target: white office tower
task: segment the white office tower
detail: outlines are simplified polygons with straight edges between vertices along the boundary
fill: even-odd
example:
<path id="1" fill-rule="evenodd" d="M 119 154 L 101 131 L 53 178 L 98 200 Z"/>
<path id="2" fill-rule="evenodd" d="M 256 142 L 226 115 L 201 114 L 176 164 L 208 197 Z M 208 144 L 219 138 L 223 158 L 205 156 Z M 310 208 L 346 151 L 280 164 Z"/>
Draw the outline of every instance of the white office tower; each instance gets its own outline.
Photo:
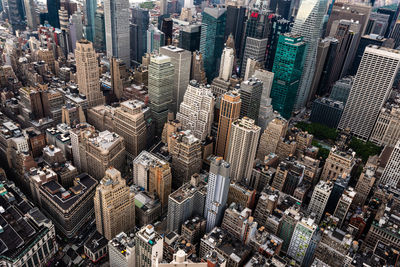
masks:
<path id="1" fill-rule="evenodd" d="M 333 187 L 333 183 L 330 181 L 319 181 L 319 183 L 315 186 L 310 203 L 308 207 L 308 211 L 310 215 L 315 213 L 315 219 L 316 223 L 320 223 L 319 222 L 323 216 L 324 211 L 327 203 L 332 191 Z"/>
<path id="2" fill-rule="evenodd" d="M 385 185 L 391 185 L 395 187 L 399 184 L 400 180 L 400 139 L 396 144 L 391 154 L 388 162 L 385 167 L 382 175 L 379 181 L 380 184 Z"/>
<path id="3" fill-rule="evenodd" d="M 224 81 L 228 81 L 230 78 L 232 74 L 233 66 L 235 57 L 234 54 L 235 53 L 233 48 L 229 47 L 225 47 L 222 53 L 221 59 L 221 63 L 219 73 L 219 78 L 223 79 Z"/>
<path id="4" fill-rule="evenodd" d="M 231 165 L 227 162 L 224 161 L 222 157 L 213 157 L 211 159 L 208 185 L 204 216 L 207 220 L 206 231 L 209 232 L 216 226 L 220 225 L 222 221 L 227 200 L 229 190 L 230 182 L 230 175 Z"/>
<path id="5" fill-rule="evenodd" d="M 363 140 L 367 141 L 371 134 L 375 123 L 381 109 L 390 94 L 393 83 L 400 64 L 400 51 L 382 47 L 372 46 L 368 46 L 365 50 L 352 87 L 344 110 L 338 128 L 342 130 L 349 128 L 351 133 L 355 136 Z"/>
<path id="6" fill-rule="evenodd" d="M 317 51 L 318 44 L 321 34 L 323 23 L 323 19 L 326 12 L 327 4 L 328 0 L 303 0 L 298 11 L 291 33 L 297 35 L 303 36 L 303 41 L 307 43 L 302 75 L 297 93 L 297 97 L 295 103 L 294 110 L 298 110 L 304 107 L 307 101 L 310 91 L 315 71 Z"/>
<path id="7" fill-rule="evenodd" d="M 274 77 L 274 73 L 270 72 L 266 70 L 258 69 L 260 70 L 256 70 L 253 76 L 263 82 L 263 89 L 261 98 L 260 105 L 258 120 L 258 124 L 261 128 L 261 132 L 263 132 L 266 128 L 269 122 L 273 120 L 275 117 L 275 113 L 273 112 L 273 108 L 271 103 L 272 99 L 270 98 L 270 94 L 273 81 Z"/>
<path id="8" fill-rule="evenodd" d="M 289 246 L 287 254 L 296 261 L 299 265 L 308 266 L 303 264 L 306 257 L 310 257 L 310 254 L 313 253 L 313 247 L 311 244 L 313 241 L 313 237 L 315 233 L 316 235 L 317 224 L 315 224 L 313 219 L 309 218 L 302 218 L 302 220 L 297 223 L 294 230 Z"/>
<path id="9" fill-rule="evenodd" d="M 179 110 L 179 111 L 176 115 L 176 119 L 180 121 L 183 129 L 191 131 L 195 137 L 201 140 L 205 140 L 208 135 L 210 135 L 212 122 L 213 122 L 214 99 L 213 95 L 209 86 L 200 85 L 196 80 L 192 80 L 188 86 Z"/>
<path id="10" fill-rule="evenodd" d="M 255 124 L 254 120 L 250 119 L 246 117 L 241 118 L 232 123 L 228 152 L 227 161 L 231 164 L 232 168 L 232 180 L 236 182 L 240 182 L 244 180 L 250 180 L 256 155 L 258 142 L 260 135 L 261 128 Z"/>
<path id="11" fill-rule="evenodd" d="M 104 0 L 104 17 L 106 40 L 106 49 L 108 58 L 114 57 L 118 58 L 124 61 L 127 66 L 130 66 L 130 40 L 129 31 L 130 33 L 129 25 L 130 13 L 129 4 L 129 0 Z"/>
<path id="12" fill-rule="evenodd" d="M 186 90 L 190 80 L 190 76 L 191 62 L 192 55 L 190 51 L 174 46 L 164 46 L 160 48 L 160 53 L 167 56 L 171 58 L 171 62 L 174 67 L 174 80 L 173 101 L 171 109 L 175 113 L 176 113 L 180 105 L 183 100 Z"/>

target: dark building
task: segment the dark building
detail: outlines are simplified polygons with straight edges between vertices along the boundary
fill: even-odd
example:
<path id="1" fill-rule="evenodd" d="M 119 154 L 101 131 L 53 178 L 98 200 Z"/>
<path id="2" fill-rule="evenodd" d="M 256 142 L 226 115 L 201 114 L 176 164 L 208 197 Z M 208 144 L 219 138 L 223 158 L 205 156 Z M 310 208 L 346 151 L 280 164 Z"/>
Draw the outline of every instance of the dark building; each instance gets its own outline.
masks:
<path id="1" fill-rule="evenodd" d="M 9 21 L 12 27 L 14 34 L 16 30 L 25 30 L 26 26 L 25 20 L 24 9 L 23 0 L 8 0 L 4 6 L 4 8 L 8 16 Z"/>
<path id="2" fill-rule="evenodd" d="M 201 29 L 201 25 L 198 25 L 194 24 L 196 25 L 191 25 L 185 26 L 180 30 L 179 37 L 179 47 L 192 52 L 199 50 L 200 41 Z"/>
<path id="3" fill-rule="evenodd" d="M 384 37 L 389 37 L 389 36 L 394 25 L 394 23 L 397 19 L 396 14 L 398 15 L 398 11 L 399 5 L 397 9 L 397 10 L 390 9 L 386 8 L 378 8 L 377 13 L 389 15 L 388 24 L 385 33 Z"/>
<path id="4" fill-rule="evenodd" d="M 171 18 L 163 18 L 162 22 L 161 23 L 161 29 L 160 29 L 165 35 L 165 45 L 171 45 L 172 43 L 172 34 L 173 22 Z"/>
<path id="5" fill-rule="evenodd" d="M 95 16 L 95 33 L 94 40 L 93 44 L 96 50 L 101 51 L 105 51 L 106 47 L 105 40 L 105 30 L 104 13 L 103 8 L 97 8 Z"/>
<path id="6" fill-rule="evenodd" d="M 279 16 L 274 15 L 272 19 L 272 25 L 270 33 L 268 38 L 267 53 L 266 58 L 265 67 L 268 71 L 272 71 L 273 63 L 274 63 L 275 55 L 278 44 L 279 36 L 290 31 L 292 24 L 290 21 Z"/>
<path id="7" fill-rule="evenodd" d="M 319 98 L 315 100 L 312 105 L 312 109 L 310 117 L 310 122 L 317 123 L 325 125 L 331 128 L 337 128 L 344 108 L 344 106 L 342 102 L 323 97 L 324 98 Z"/>
<path id="8" fill-rule="evenodd" d="M 47 15 L 47 19 L 50 25 L 56 28 L 60 28 L 59 15 L 60 4 L 60 0 L 47 0 L 47 7 L 48 11 Z"/>
<path id="9" fill-rule="evenodd" d="M 241 42 L 243 35 L 244 28 L 246 8 L 241 6 L 238 7 L 229 5 L 227 8 L 227 12 L 225 32 L 224 39 L 225 43 L 228 38 L 229 35 L 232 34 L 235 42 L 235 45 L 236 55 L 239 56 L 241 49 Z"/>
<path id="10" fill-rule="evenodd" d="M 344 191 L 347 187 L 350 179 L 350 174 L 343 173 L 343 174 L 338 176 L 336 180 L 334 182 L 333 188 L 330 195 L 326 206 L 325 211 L 331 214 L 333 214 L 337 205 Z"/>
<path id="11" fill-rule="evenodd" d="M 139 65 L 142 61 L 142 56 L 145 54 L 146 50 L 147 36 L 147 32 L 149 24 L 149 10 L 136 7 L 132 9 L 132 18 L 130 28 L 130 39 L 131 61 L 133 65 Z"/>
<path id="12" fill-rule="evenodd" d="M 390 46 L 390 42 L 388 42 L 388 39 L 384 38 L 385 37 L 374 35 L 366 35 L 362 36 L 356 52 L 356 53 L 352 66 L 349 70 L 349 74 L 351 75 L 355 75 L 356 74 L 361 61 L 361 59 L 364 53 L 365 48 L 369 45 L 375 45 L 380 47 L 383 46 L 385 47 Z M 393 46 L 393 43 L 392 43 L 390 48 L 394 47 Z"/>
<path id="13" fill-rule="evenodd" d="M 292 0 L 278 0 L 277 6 L 276 13 L 284 18 L 284 19 L 291 20 L 292 14 Z"/>

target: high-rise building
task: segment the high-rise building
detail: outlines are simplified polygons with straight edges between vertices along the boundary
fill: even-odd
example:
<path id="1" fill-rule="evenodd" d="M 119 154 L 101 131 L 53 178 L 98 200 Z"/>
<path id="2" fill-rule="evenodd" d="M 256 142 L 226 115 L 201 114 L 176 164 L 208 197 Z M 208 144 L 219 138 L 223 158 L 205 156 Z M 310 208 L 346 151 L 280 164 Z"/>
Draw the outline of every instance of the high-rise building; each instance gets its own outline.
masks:
<path id="1" fill-rule="evenodd" d="M 97 4 L 97 0 L 86 0 L 84 4 L 85 14 L 85 35 L 86 39 L 92 42 L 94 42 L 95 32 L 95 20 Z"/>
<path id="2" fill-rule="evenodd" d="M 237 58 L 239 56 L 241 52 L 242 38 L 244 31 L 244 27 L 246 11 L 246 7 L 242 6 L 240 6 L 228 5 L 227 8 L 226 23 L 224 40 L 226 41 L 231 33 L 235 42 L 235 48 Z"/>
<path id="3" fill-rule="evenodd" d="M 200 51 L 203 56 L 204 63 L 204 67 L 208 81 L 211 82 L 216 75 L 217 68 L 220 57 L 223 49 L 224 41 L 224 34 L 226 22 L 226 8 L 210 8 L 206 7 L 202 14 L 202 22 L 200 44 Z"/>
<path id="4" fill-rule="evenodd" d="M 287 252 L 294 232 L 294 230 L 297 224 L 301 219 L 302 217 L 302 213 L 300 213 L 300 205 L 295 205 L 297 206 L 292 206 L 288 208 L 283 212 L 283 216 L 280 230 L 278 235 L 283 241 L 282 251 Z"/>
<path id="5" fill-rule="evenodd" d="M 141 63 L 143 55 L 146 53 L 147 39 L 147 32 L 149 25 L 149 12 L 147 9 L 143 9 L 135 6 L 132 10 L 132 18 L 130 26 L 130 53 L 133 64 L 137 65 Z"/>
<path id="6" fill-rule="evenodd" d="M 315 224 L 313 219 L 309 218 L 304 218 L 298 221 L 294 229 L 293 233 L 288 250 L 288 255 L 294 259 L 298 264 L 306 266 L 311 266 L 307 264 L 304 264 L 309 258 L 313 256 L 316 244 L 312 245 L 313 239 L 317 233 L 317 224 Z"/>
<path id="7" fill-rule="evenodd" d="M 96 189 L 96 192 L 94 197 L 94 201 L 97 231 L 103 235 L 109 240 L 115 237 L 119 233 L 125 231 L 131 231 L 135 225 L 135 199 L 134 194 L 130 192 L 130 188 L 126 185 L 126 181 L 121 177 L 121 173 L 115 168 L 110 168 L 105 171 L 105 175 Z"/>
<path id="8" fill-rule="evenodd" d="M 201 151 L 201 143 L 200 139 L 196 138 L 189 130 L 185 131 L 182 131 L 172 134 L 171 139 L 171 146 L 169 149 L 172 158 L 173 182 L 173 188 L 177 188 L 188 181 L 189 181 L 191 176 L 195 173 L 199 173 L 201 169 L 202 162 Z"/>
<path id="9" fill-rule="evenodd" d="M 169 195 L 168 203 L 168 207 L 167 224 L 168 231 L 175 231 L 180 234 L 184 222 L 194 216 L 203 216 L 207 191 L 206 183 L 203 179 L 203 177 L 198 174 L 194 174 L 191 178 L 190 182 L 183 184 L 180 188 Z"/>
<path id="10" fill-rule="evenodd" d="M 26 19 L 27 23 L 27 26 L 32 30 L 36 30 L 38 26 L 40 23 L 39 19 L 39 15 L 37 11 L 37 7 L 35 1 L 31 0 L 24 0 L 25 12 Z"/>
<path id="11" fill-rule="evenodd" d="M 100 89 L 98 60 L 97 59 L 96 53 L 91 42 L 81 39 L 83 40 L 78 41 L 76 45 L 75 54 L 77 74 L 77 82 L 79 86 L 79 92 L 85 95 L 88 100 L 88 107 L 92 107 L 104 104 L 105 99 Z"/>
<path id="12" fill-rule="evenodd" d="M 125 232 L 121 232 L 108 242 L 108 250 L 110 267 L 126 267 L 135 266 L 136 251 L 135 248 L 135 239 L 133 234 L 129 235 L 128 236 Z"/>
<path id="13" fill-rule="evenodd" d="M 314 214 L 315 216 L 315 220 L 318 224 L 322 218 L 324 214 L 325 208 L 327 204 L 333 188 L 333 183 L 330 181 L 321 181 L 315 186 L 308 209 L 309 214 Z"/>
<path id="14" fill-rule="evenodd" d="M 384 106 L 381 110 L 377 119 L 373 130 L 371 136 L 369 140 L 374 143 L 380 146 L 384 145 L 393 147 L 400 138 L 400 108 L 389 103 Z"/>
<path id="15" fill-rule="evenodd" d="M 267 45 L 268 45 L 268 38 L 261 38 L 249 37 L 249 35 L 246 39 L 243 55 L 242 60 L 241 70 L 240 73 L 242 78 L 244 77 L 246 72 L 248 61 L 249 57 L 250 58 L 258 62 L 262 66 L 264 65 L 265 61 Z"/>
<path id="16" fill-rule="evenodd" d="M 211 159 L 209 177 L 208 184 L 206 200 L 204 212 L 204 216 L 207 220 L 206 231 L 208 232 L 212 230 L 215 226 L 219 225 L 222 221 L 225 208 L 228 196 L 229 187 L 230 183 L 230 177 L 231 165 L 223 160 L 221 157 L 215 157 Z"/>
<path id="17" fill-rule="evenodd" d="M 395 187 L 399 184 L 400 180 L 400 141 L 397 141 L 395 147 L 394 147 L 387 163 L 382 174 L 382 175 L 379 180 L 379 184 L 386 185 L 390 185 Z"/>
<path id="18" fill-rule="evenodd" d="M 155 231 L 154 226 L 149 224 L 149 225 L 144 226 L 136 233 L 135 240 L 135 246 L 136 262 L 136 266 L 148 267 L 155 266 L 157 261 L 161 261 L 163 258 L 163 244 L 164 238 L 160 234 Z"/>
<path id="19" fill-rule="evenodd" d="M 233 68 L 235 59 L 234 50 L 234 49 L 226 46 L 223 51 L 222 53 L 220 65 L 219 74 L 212 82 L 211 87 L 211 89 L 214 95 L 218 98 L 225 93 L 228 92 L 231 86 L 230 79 L 232 75 Z"/>
<path id="20" fill-rule="evenodd" d="M 160 29 L 165 35 L 165 45 L 172 45 L 172 38 L 173 26 L 173 22 L 171 18 L 163 18 L 161 22 L 161 25 Z"/>
<path id="21" fill-rule="evenodd" d="M 203 56 L 202 55 L 200 52 L 196 51 L 197 52 L 193 52 L 192 61 L 191 72 L 190 79 L 198 81 L 201 84 L 207 84 L 207 80 L 206 75 L 204 68 Z"/>
<path id="22" fill-rule="evenodd" d="M 363 207 L 367 198 L 369 195 L 372 188 L 375 184 L 376 179 L 377 181 L 377 176 L 376 172 L 377 168 L 377 165 L 373 164 L 370 163 L 370 158 L 364 168 L 364 169 L 359 178 L 355 187 L 356 195 L 353 201 L 353 206 L 358 207 Z"/>
<path id="23" fill-rule="evenodd" d="M 400 65 L 400 52 L 392 49 L 373 47 L 366 48 L 356 76 L 338 128 L 343 130 L 349 128 L 353 135 L 363 140 L 368 140 L 372 132 L 376 120 L 382 107 L 389 95 L 393 84 L 394 79 Z M 372 59 L 376 63 L 372 65 L 370 63 Z M 359 118 L 365 118 L 360 121 Z M 384 76 L 380 75 L 384 72 Z"/>
<path id="24" fill-rule="evenodd" d="M 272 84 L 274 80 L 274 73 L 266 70 L 256 70 L 253 76 L 261 81 L 263 85 L 263 88 L 261 96 L 260 104 L 260 108 L 258 116 L 258 123 L 257 125 L 261 127 L 261 131 L 264 131 L 268 124 L 274 117 L 274 111 L 271 104 L 272 100 L 270 96 L 271 92 Z"/>
<path id="25" fill-rule="evenodd" d="M 146 33 L 147 35 L 147 50 L 146 52 L 150 54 L 153 53 L 158 53 L 160 48 L 161 47 L 165 45 L 165 34 L 155 26 L 152 24 L 151 23 Z"/>
<path id="26" fill-rule="evenodd" d="M 317 48 L 323 25 L 323 18 L 325 14 L 327 6 L 327 0 L 306 0 L 301 2 L 291 33 L 294 35 L 302 36 L 307 46 L 305 52 L 305 59 L 296 99 L 296 102 L 294 108 L 296 110 L 300 109 L 305 106 L 307 100 L 309 95 L 315 70 L 315 66 L 317 53 Z"/>
<path id="27" fill-rule="evenodd" d="M 275 118 L 270 122 L 269 122 L 266 128 L 262 134 L 260 140 L 260 142 L 257 153 L 257 159 L 263 160 L 267 156 L 271 153 L 275 153 L 278 146 L 280 140 L 285 137 L 288 127 L 288 122 L 282 117 L 279 116 Z"/>
<path id="28" fill-rule="evenodd" d="M 193 52 L 200 49 L 199 48 L 201 32 L 201 25 L 197 24 L 190 24 L 192 25 L 188 25 L 182 26 L 182 27 L 179 32 L 179 47 L 186 50 Z"/>
<path id="29" fill-rule="evenodd" d="M 387 36 L 386 33 L 388 29 L 390 22 L 389 23 L 390 17 L 390 15 L 377 12 L 371 12 L 369 18 L 366 29 L 365 30 L 365 34 L 375 34 L 381 36 Z"/>
<path id="30" fill-rule="evenodd" d="M 94 41 L 94 45 L 95 49 L 101 51 L 105 51 L 106 49 L 106 45 L 105 28 L 104 13 L 104 9 L 101 7 L 97 7 L 95 15 L 95 20 Z"/>
<path id="31" fill-rule="evenodd" d="M 104 3 L 104 18 L 105 22 L 106 44 L 106 49 L 108 58 L 114 57 L 119 58 L 124 61 L 127 66 L 130 66 L 130 58 L 129 17 L 129 0 L 105 0 Z"/>
<path id="32" fill-rule="evenodd" d="M 253 120 L 257 123 L 259 115 L 260 105 L 263 89 L 263 85 L 262 81 L 261 81 L 256 78 L 250 78 L 250 79 L 242 82 L 240 86 L 240 95 L 242 102 L 240 110 L 240 118 L 247 117 Z"/>
<path id="33" fill-rule="evenodd" d="M 353 84 L 353 76 L 347 76 L 335 82 L 335 83 L 332 88 L 329 98 L 333 100 L 343 102 L 343 104 L 346 104 L 351 88 Z"/>
<path id="34" fill-rule="evenodd" d="M 344 190 L 344 191 L 339 200 L 337 203 L 337 205 L 333 214 L 334 217 L 339 219 L 338 224 L 339 227 L 341 227 L 345 219 L 356 194 L 356 192 L 353 188 L 349 187 L 348 189 Z"/>
<path id="35" fill-rule="evenodd" d="M 189 51 L 173 46 L 164 46 L 160 48 L 160 53 L 167 56 L 171 57 L 171 62 L 174 67 L 174 82 L 173 99 L 172 112 L 176 113 L 184 98 L 185 92 L 190 80 L 191 57 L 193 57 Z"/>
<path id="36" fill-rule="evenodd" d="M 59 12 L 58 14 L 60 7 L 60 0 L 47 0 L 47 19 L 50 25 L 56 28 L 58 28 L 60 27 L 59 16 Z"/>
<path id="37" fill-rule="evenodd" d="M 272 104 L 273 108 L 281 114 L 285 118 L 290 118 L 296 101 L 296 96 L 299 90 L 300 81 L 303 69 L 303 64 L 306 51 L 306 44 L 301 36 L 289 34 L 284 34 L 279 37 L 278 46 L 272 71 L 275 75 L 271 91 Z"/>
<path id="38" fill-rule="evenodd" d="M 159 137 L 166 122 L 167 122 L 168 111 L 171 106 L 172 102 L 173 95 L 174 77 L 174 67 L 171 63 L 171 58 L 167 56 L 163 55 L 153 55 L 150 60 L 149 71 L 148 93 L 149 93 L 150 106 L 155 123 L 156 128 L 156 132 Z"/>
<path id="39" fill-rule="evenodd" d="M 190 130 L 197 139 L 204 140 L 209 136 L 211 132 L 211 125 L 213 121 L 214 115 L 213 113 L 214 109 L 214 98 L 209 88 L 199 84 L 197 81 L 192 80 L 187 86 L 187 89 L 184 95 L 184 97 L 179 109 L 176 115 L 176 119 L 181 122 L 182 128 L 185 130 Z"/>
<path id="40" fill-rule="evenodd" d="M 310 122 L 317 123 L 325 125 L 331 128 L 337 128 L 341 118 L 344 108 L 343 102 L 337 101 L 332 100 L 329 98 L 322 97 L 317 99 L 312 102 L 312 109 L 310 117 Z"/>
<path id="41" fill-rule="evenodd" d="M 232 181 L 250 180 L 254 161 L 256 155 L 258 142 L 260 134 L 260 127 L 255 124 L 254 120 L 244 117 L 244 118 L 237 120 L 232 123 L 229 144 L 227 158 L 227 162 L 231 163 L 231 173 Z"/>
<path id="42" fill-rule="evenodd" d="M 232 123 L 238 119 L 239 119 L 241 104 L 240 94 L 236 91 L 231 91 L 224 94 L 221 99 L 221 102 L 219 118 L 216 143 L 215 150 L 215 154 L 224 158 L 225 160 L 227 157 L 229 144 L 231 131 Z"/>
<path id="43" fill-rule="evenodd" d="M 356 163 L 356 156 L 355 158 L 356 153 L 351 150 L 343 150 L 336 147 L 332 147 L 329 154 L 321 174 L 321 180 L 334 180 L 338 177 L 344 173 L 349 174 L 351 173 Z"/>
<path id="44" fill-rule="evenodd" d="M 120 135 L 124 138 L 125 146 L 127 153 L 130 158 L 136 157 L 146 146 L 146 124 L 142 110 L 142 102 L 135 100 L 133 101 L 126 101 L 121 103 L 119 107 L 115 109 L 114 114 L 114 131 Z"/>

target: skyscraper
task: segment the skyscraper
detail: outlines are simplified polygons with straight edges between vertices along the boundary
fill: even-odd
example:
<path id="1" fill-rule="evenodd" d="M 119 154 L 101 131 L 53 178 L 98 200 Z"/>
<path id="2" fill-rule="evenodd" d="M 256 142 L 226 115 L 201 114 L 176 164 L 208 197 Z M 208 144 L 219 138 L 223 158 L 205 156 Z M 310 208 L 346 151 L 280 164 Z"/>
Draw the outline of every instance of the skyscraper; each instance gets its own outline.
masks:
<path id="1" fill-rule="evenodd" d="M 190 130 L 197 138 L 201 140 L 205 140 L 207 136 L 209 136 L 211 132 L 211 126 L 213 121 L 214 101 L 214 97 L 212 94 L 210 89 L 192 80 L 188 86 L 179 110 L 176 115 L 176 119 L 180 121 L 184 130 Z"/>
<path id="2" fill-rule="evenodd" d="M 204 216 L 207 220 L 206 230 L 207 232 L 211 231 L 214 227 L 219 225 L 222 221 L 225 208 L 227 200 L 230 183 L 230 177 L 231 165 L 220 157 L 215 157 L 211 159 L 209 177 L 206 200 L 204 212 Z"/>
<path id="3" fill-rule="evenodd" d="M 27 23 L 27 25 L 30 29 L 35 30 L 36 30 L 40 22 L 39 19 L 39 15 L 37 12 L 37 7 L 35 1 L 31 0 L 24 0 L 25 11 Z"/>
<path id="4" fill-rule="evenodd" d="M 278 116 L 271 121 L 267 126 L 261 136 L 259 145 L 257 153 L 257 159 L 264 160 L 265 156 L 267 156 L 271 153 L 275 153 L 280 140 L 285 137 L 288 127 L 288 122 L 283 118 Z"/>
<path id="5" fill-rule="evenodd" d="M 130 26 L 130 47 L 131 53 L 130 51 L 132 62 L 139 65 L 142 61 L 142 56 L 146 53 L 147 39 L 147 34 L 146 34 L 149 24 L 149 12 L 147 9 L 143 9 L 135 6 L 132 10 L 132 18 Z"/>
<path id="6" fill-rule="evenodd" d="M 151 24 L 148 29 L 146 35 L 147 33 L 147 53 L 158 53 L 160 48 L 161 47 L 165 45 L 165 34 L 156 27 L 155 26 Z"/>
<path id="7" fill-rule="evenodd" d="M 174 67 L 174 83 L 173 98 L 173 102 L 172 111 L 175 112 L 177 111 L 184 98 L 185 92 L 190 80 L 191 57 L 192 57 L 190 52 L 181 48 L 173 46 L 165 46 L 160 48 L 160 53 L 164 55 L 169 56 Z"/>
<path id="8" fill-rule="evenodd" d="M 84 5 L 85 11 L 85 35 L 86 39 L 92 42 L 94 42 L 95 32 L 95 20 L 97 4 L 97 0 L 86 0 Z"/>
<path id="9" fill-rule="evenodd" d="M 217 134 L 216 145 L 215 150 L 215 154 L 224 158 L 225 160 L 227 157 L 232 123 L 238 119 L 239 119 L 241 105 L 241 101 L 239 92 L 235 91 L 230 91 L 222 95 L 221 102 L 219 118 Z"/>
<path id="10" fill-rule="evenodd" d="M 238 6 L 228 5 L 227 7 L 226 24 L 224 40 L 226 41 L 227 40 L 229 35 L 232 34 L 233 37 L 235 41 L 235 46 L 236 56 L 238 57 L 240 53 L 241 49 L 242 42 L 241 42 L 244 31 L 245 15 L 246 11 L 246 7 L 242 6 Z"/>
<path id="11" fill-rule="evenodd" d="M 231 86 L 230 79 L 232 75 L 233 67 L 235 59 L 234 50 L 233 48 L 229 47 L 226 46 L 223 51 L 222 53 L 220 65 L 219 74 L 212 82 L 211 87 L 211 89 L 214 95 L 218 98 L 229 90 Z"/>
<path id="12" fill-rule="evenodd" d="M 129 21 L 129 0 L 104 0 L 104 18 L 105 22 L 106 44 L 107 55 L 109 58 L 114 57 L 119 58 L 124 61 L 127 66 L 130 66 L 130 54 Z"/>
<path id="13" fill-rule="evenodd" d="M 247 69 L 248 59 L 250 58 L 256 61 L 257 61 L 263 66 L 265 62 L 266 51 L 268 42 L 268 38 L 259 38 L 247 37 L 246 39 L 246 43 L 242 59 L 241 70 L 241 77 L 245 77 L 246 67 Z"/>
<path id="14" fill-rule="evenodd" d="M 261 97 L 260 104 L 258 119 L 258 124 L 261 128 L 261 131 L 264 131 L 268 124 L 273 118 L 274 114 L 272 106 L 272 100 L 270 96 L 274 77 L 274 73 L 264 70 L 256 70 L 253 76 L 263 82 L 263 88 Z"/>
<path id="15" fill-rule="evenodd" d="M 250 78 L 250 79 L 241 83 L 240 90 L 241 98 L 242 102 L 240 112 L 240 118 L 247 117 L 257 122 L 258 121 L 260 105 L 261 98 L 263 89 L 263 85 L 262 81 L 261 81 L 256 78 Z"/>
<path id="16" fill-rule="evenodd" d="M 206 7 L 202 14 L 202 22 L 200 44 L 200 52 L 202 53 L 204 62 L 204 67 L 208 81 L 210 82 L 216 75 L 217 66 L 223 49 L 224 39 L 224 35 L 226 19 L 226 8 L 210 8 Z"/>
<path id="17" fill-rule="evenodd" d="M 104 104 L 104 96 L 100 90 L 99 75 L 99 69 L 98 65 L 97 56 L 92 43 L 86 40 L 82 39 L 76 43 L 75 55 L 76 63 L 77 82 L 79 86 L 79 92 L 85 95 L 88 101 L 88 107 L 91 107 L 99 105 Z"/>
<path id="18" fill-rule="evenodd" d="M 295 104 L 294 109 L 298 110 L 305 106 L 311 88 L 315 67 L 317 52 L 318 41 L 320 37 L 323 24 L 323 18 L 325 14 L 327 6 L 327 0 L 305 0 L 302 1 L 299 9 L 291 32 L 292 34 L 302 36 L 304 41 L 307 45 L 305 56 L 305 60 L 302 75 L 300 81 Z"/>
<path id="19" fill-rule="evenodd" d="M 324 214 L 325 208 L 327 204 L 333 188 L 333 182 L 329 181 L 321 181 L 315 186 L 308 209 L 309 214 L 315 214 L 315 220 L 318 224 L 319 223 Z"/>
<path id="20" fill-rule="evenodd" d="M 199 50 L 200 39 L 201 31 L 201 25 L 195 24 L 183 26 L 182 27 L 179 33 L 179 47 L 192 52 Z"/>
<path id="21" fill-rule="evenodd" d="M 227 161 L 231 164 L 232 168 L 232 180 L 238 182 L 245 180 L 250 180 L 254 161 L 256 154 L 257 147 L 260 134 L 260 127 L 255 124 L 254 120 L 244 117 L 244 118 L 237 120 L 232 123 L 228 150 Z"/>
<path id="22" fill-rule="evenodd" d="M 100 182 L 96 189 L 96 192 L 94 197 L 96 222 L 97 231 L 104 235 L 109 240 L 110 240 L 122 231 L 129 231 L 133 229 L 135 225 L 135 203 L 134 194 L 130 192 L 130 188 L 126 185 L 126 181 L 121 177 L 121 173 L 115 168 L 110 168 L 106 170 L 104 178 Z"/>
<path id="23" fill-rule="evenodd" d="M 363 56 L 352 87 L 342 116 L 338 128 L 343 129 L 350 128 L 351 133 L 355 136 L 363 140 L 368 140 L 372 132 L 376 120 L 383 105 L 390 93 L 394 79 L 400 65 L 400 51 L 381 47 L 371 46 L 366 48 Z M 370 64 L 372 60 L 375 64 Z"/>
<path id="24" fill-rule="evenodd" d="M 95 18 L 94 45 L 95 49 L 101 51 L 105 51 L 106 47 L 105 27 L 104 16 L 104 10 L 102 7 L 98 7 L 96 11 Z"/>
<path id="25" fill-rule="evenodd" d="M 284 118 L 289 118 L 291 115 L 299 88 L 300 80 L 302 73 L 306 45 L 301 36 L 286 33 L 280 36 L 277 49 L 273 68 L 272 72 L 275 74 L 271 92 L 272 103 L 274 110 L 278 111 Z"/>
<path id="26" fill-rule="evenodd" d="M 385 168 L 379 181 L 379 184 L 386 185 L 390 185 L 395 187 L 399 184 L 400 180 L 400 139 L 396 144 L 385 167 Z"/>
<path id="27" fill-rule="evenodd" d="M 60 7 L 60 0 L 47 0 L 47 10 L 48 10 L 47 14 L 47 18 L 50 25 L 56 28 L 58 28 L 60 27 L 59 18 L 59 12 L 58 14 Z"/>
<path id="28" fill-rule="evenodd" d="M 174 67 L 171 63 L 171 58 L 167 56 L 163 55 L 153 55 L 150 60 L 149 71 L 148 93 L 149 93 L 150 106 L 155 123 L 157 135 L 161 136 L 160 135 L 164 126 L 164 124 L 167 120 L 168 111 L 170 107 L 172 102 L 173 92 Z"/>
<path id="29" fill-rule="evenodd" d="M 201 53 L 197 51 L 192 53 L 192 62 L 190 79 L 198 81 L 201 84 L 205 84 L 207 83 L 206 74 L 204 70 L 204 66 L 203 57 Z"/>

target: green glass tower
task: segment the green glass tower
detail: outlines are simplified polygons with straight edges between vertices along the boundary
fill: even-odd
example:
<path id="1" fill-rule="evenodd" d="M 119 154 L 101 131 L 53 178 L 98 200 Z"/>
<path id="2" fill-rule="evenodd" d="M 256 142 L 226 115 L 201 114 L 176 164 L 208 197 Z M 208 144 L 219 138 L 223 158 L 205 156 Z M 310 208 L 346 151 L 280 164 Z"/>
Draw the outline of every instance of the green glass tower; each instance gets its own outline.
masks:
<path id="1" fill-rule="evenodd" d="M 275 75 L 271 91 L 272 104 L 274 110 L 279 112 L 286 119 L 290 118 L 296 98 L 297 91 L 299 87 L 299 82 L 301 78 L 303 68 L 305 51 L 306 45 L 301 36 L 288 33 L 280 35 L 272 71 Z"/>
<path id="2" fill-rule="evenodd" d="M 224 38 L 226 18 L 226 8 L 205 8 L 202 14 L 202 21 L 200 43 L 200 52 L 202 53 L 204 62 L 204 67 L 209 84 L 217 73 L 217 69 L 218 59 L 220 59 L 224 46 Z"/>

